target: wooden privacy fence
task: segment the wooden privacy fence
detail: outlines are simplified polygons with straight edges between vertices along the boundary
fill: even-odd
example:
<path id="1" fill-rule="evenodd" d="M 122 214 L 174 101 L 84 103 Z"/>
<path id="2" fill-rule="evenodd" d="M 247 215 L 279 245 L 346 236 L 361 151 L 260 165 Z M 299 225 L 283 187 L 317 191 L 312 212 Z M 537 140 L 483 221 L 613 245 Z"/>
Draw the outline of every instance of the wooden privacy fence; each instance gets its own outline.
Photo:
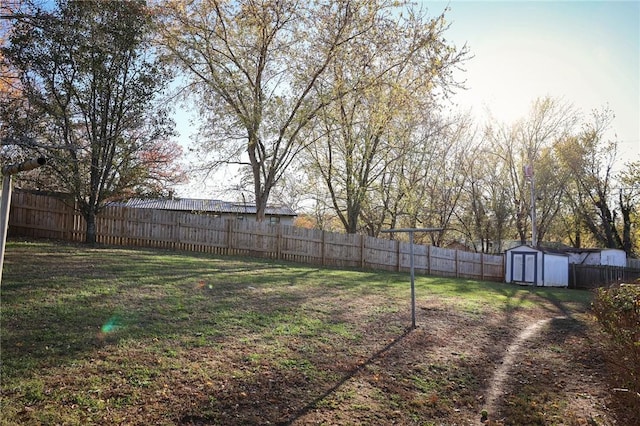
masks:
<path id="1" fill-rule="evenodd" d="M 315 265 L 403 271 L 408 271 L 410 266 L 410 248 L 409 243 L 360 235 L 336 233 L 298 227 L 239 220 L 218 218 L 206 215 L 161 210 L 118 207 L 108 207 L 99 214 L 96 221 L 97 241 L 102 244 L 161 248 L 228 255 L 245 255 L 271 258 Z M 84 241 L 85 225 L 82 216 L 60 198 L 17 191 L 13 194 L 9 223 L 9 234 L 13 236 L 43 237 L 79 242 Z M 416 273 L 494 281 L 504 281 L 504 256 L 474 253 L 423 245 L 414 245 L 414 269 Z"/>
<path id="2" fill-rule="evenodd" d="M 616 284 L 627 283 L 635 283 L 640 277 L 640 268 L 597 265 L 587 265 L 569 264 L 569 288 L 590 289 Z"/>

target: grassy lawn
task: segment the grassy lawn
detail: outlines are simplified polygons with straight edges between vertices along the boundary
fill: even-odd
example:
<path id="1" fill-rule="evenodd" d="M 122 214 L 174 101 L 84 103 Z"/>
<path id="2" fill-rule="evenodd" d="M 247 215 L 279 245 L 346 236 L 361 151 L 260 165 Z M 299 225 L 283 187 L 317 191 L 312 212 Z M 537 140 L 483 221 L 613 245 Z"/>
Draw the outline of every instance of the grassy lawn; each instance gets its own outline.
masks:
<path id="1" fill-rule="evenodd" d="M 411 330 L 409 274 L 329 269 L 244 258 L 220 257 L 141 249 L 95 248 L 44 241 L 8 241 L 1 289 L 1 424 L 142 424 L 387 424 L 449 424 L 479 414 L 491 367 L 517 330 L 535 318 L 558 315 L 580 315 L 588 309 L 592 293 L 561 289 L 536 289 L 496 283 L 416 276 L 417 330 Z"/>

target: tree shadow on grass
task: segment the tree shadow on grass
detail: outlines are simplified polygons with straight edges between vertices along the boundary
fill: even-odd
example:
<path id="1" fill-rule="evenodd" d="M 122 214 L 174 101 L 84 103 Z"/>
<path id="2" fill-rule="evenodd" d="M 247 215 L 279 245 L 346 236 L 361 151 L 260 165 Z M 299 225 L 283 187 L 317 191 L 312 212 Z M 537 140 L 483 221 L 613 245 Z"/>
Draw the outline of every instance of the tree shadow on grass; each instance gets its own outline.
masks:
<path id="1" fill-rule="evenodd" d="M 176 284 L 140 284 L 126 277 L 122 282 L 112 284 L 113 288 L 109 294 L 102 293 L 103 287 L 95 288 L 96 295 L 87 290 L 86 284 L 79 285 L 77 290 L 66 288 L 59 292 L 48 283 L 36 287 L 37 294 L 27 287 L 10 284 L 4 286 L 1 342 L 2 346 L 2 370 L 7 376 L 20 377 L 33 368 L 52 367 L 67 364 L 71 361 L 103 347 L 130 340 L 149 341 L 155 339 L 175 339 L 179 345 L 189 346 L 213 337 L 232 335 L 234 328 L 249 332 L 261 332 L 277 326 L 279 321 L 295 318 L 303 303 L 313 307 L 313 301 L 325 298 L 329 290 L 318 286 L 297 286 L 298 279 L 302 284 L 309 271 L 294 274 L 294 282 L 282 283 L 282 277 L 260 277 L 259 283 L 249 286 L 224 281 L 224 274 L 214 281 L 206 279 L 199 284 L 197 272 Z M 340 312 L 319 312 L 312 318 L 321 324 L 325 316 L 340 317 Z"/>
<path id="2" fill-rule="evenodd" d="M 321 408 L 326 400 L 336 396 L 343 386 L 381 360 L 394 349 L 400 346 L 415 329 L 406 328 L 403 332 L 367 358 L 359 361 L 354 357 L 349 358 L 344 348 L 325 361 L 325 365 L 316 365 L 323 373 L 322 377 L 306 379 L 304 372 L 299 369 L 290 370 L 286 368 L 280 367 L 237 381 L 212 395 L 215 404 L 205 403 L 182 412 L 176 419 L 178 425 L 243 424 L 266 424 L 291 425 L 316 410 Z M 269 379 L 262 377 L 266 373 Z"/>
<path id="3" fill-rule="evenodd" d="M 380 325 L 408 323 L 407 313 L 383 315 L 360 330 L 366 337 L 353 352 L 345 342 L 332 342 L 331 347 L 321 346 L 322 336 L 309 344 L 325 348 L 326 354 L 296 350 L 290 357 L 305 361 L 322 374 L 306 377 L 302 369 L 294 371 L 272 364 L 263 366 L 257 373 L 226 383 L 225 389 L 212 392 L 209 396 L 214 403 L 203 402 L 189 409 L 174 411 L 177 424 L 186 425 L 230 424 L 272 424 L 289 425 L 308 422 L 333 424 L 339 419 L 356 424 L 384 424 L 409 422 L 413 418 L 451 420 L 449 416 L 457 416 L 458 421 L 468 412 L 477 412 L 478 396 L 482 394 L 487 377 L 487 362 L 491 362 L 492 356 L 488 351 L 504 349 L 507 326 L 501 321 L 490 322 L 459 312 L 448 313 L 442 308 L 421 311 L 420 325 L 417 330 L 406 328 L 382 331 Z M 375 343 L 380 340 L 388 342 L 382 348 Z M 457 344 L 467 339 L 468 334 L 471 338 L 461 347 Z M 356 407 L 365 405 L 370 408 L 363 410 Z"/>
<path id="4" fill-rule="evenodd" d="M 382 348 L 369 357 L 367 360 L 357 365 L 346 374 L 330 388 L 293 414 L 288 420 L 278 423 L 280 425 L 290 425 L 298 419 L 304 416 L 317 407 L 319 403 L 334 393 L 347 382 L 355 377 L 359 373 L 363 371 L 406 338 L 414 329 L 409 326 L 404 332 Z"/>
<path id="5" fill-rule="evenodd" d="M 371 368 L 398 380 L 388 382 L 376 389 L 385 396 L 405 392 L 413 397 L 406 389 L 386 389 L 398 382 L 410 383 L 414 367 L 403 357 L 437 348 L 433 341 L 450 338 L 445 332 L 415 347 L 409 330 L 402 331 L 407 318 L 408 275 L 392 275 L 382 282 L 373 274 L 344 275 L 340 270 L 321 278 L 315 277 L 315 270 L 280 272 L 271 265 L 250 268 L 235 264 L 207 269 L 209 264 L 178 273 L 160 261 L 154 261 L 129 276 L 125 268 L 84 271 L 86 279 L 117 277 L 117 283 L 102 284 L 102 291 L 115 285 L 115 293 L 91 294 L 96 288 L 73 280 L 74 288 L 59 299 L 56 294 L 29 298 L 28 287 L 11 290 L 3 302 L 12 304 L 10 318 L 3 312 L 3 372 L 10 371 L 14 378 L 46 366 L 90 363 L 92 356 L 105 363 L 126 359 L 129 365 L 113 367 L 118 375 L 121 368 L 126 375 L 133 368 L 149 369 L 154 376 L 145 386 L 159 386 L 153 391 L 164 392 L 163 384 L 175 385 L 174 396 L 162 409 L 162 414 L 186 424 L 256 424 L 267 419 L 289 425 L 310 414 L 349 386 L 348 382 Z M 509 285 L 488 283 L 487 287 L 506 298 L 506 316 L 487 330 L 482 329 L 482 318 L 462 312 L 449 313 L 445 306 L 429 312 L 429 320 L 442 321 L 442 329 L 455 332 L 455 328 L 446 328 L 448 320 L 458 327 L 470 327 L 488 338 L 486 347 L 479 346 L 479 351 L 494 350 L 493 342 L 503 338 L 516 313 L 535 294 Z M 447 296 L 474 292 L 484 285 L 456 280 Z M 402 303 L 386 289 L 396 290 L 407 280 Z M 201 365 L 190 372 L 172 366 L 192 361 Z M 118 346 L 116 359 L 95 348 Z M 206 388 L 208 378 L 221 379 L 222 389 Z M 231 363 L 220 377 L 206 369 Z M 253 272 L 251 280 L 236 280 L 234 275 Z M 144 393 L 145 403 L 158 398 L 155 392 Z M 145 364 L 155 357 L 162 361 L 158 368 Z M 153 282 L 146 281 L 144 271 L 161 278 Z M 421 365 L 423 370 L 416 374 L 429 378 L 431 370 Z M 37 305 L 19 307 L 23 300 L 33 300 Z M 451 285 L 452 278 L 428 285 Z M 437 364 L 435 373 L 451 373 Z M 286 325 L 281 335 L 276 334 L 280 323 Z M 118 384 L 107 377 L 106 387 Z M 398 365 L 381 360 L 394 357 Z M 14 298 L 10 292 L 26 290 Z M 259 364 L 259 356 L 264 355 L 264 364 Z M 424 295 L 418 292 L 418 305 Z M 203 275 L 203 286 L 198 285 Z"/>

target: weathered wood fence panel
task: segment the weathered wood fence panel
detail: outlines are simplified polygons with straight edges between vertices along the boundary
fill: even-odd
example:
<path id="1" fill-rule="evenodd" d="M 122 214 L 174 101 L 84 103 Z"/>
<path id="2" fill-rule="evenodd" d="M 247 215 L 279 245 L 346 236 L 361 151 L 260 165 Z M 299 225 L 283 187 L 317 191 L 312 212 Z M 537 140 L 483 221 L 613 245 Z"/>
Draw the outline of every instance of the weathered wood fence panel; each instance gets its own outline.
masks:
<path id="1" fill-rule="evenodd" d="M 478 279 L 483 279 L 483 273 L 482 254 L 479 254 L 467 252 L 457 252 L 456 267 L 460 274 L 464 276 L 472 277 L 476 277 Z"/>
<path id="2" fill-rule="evenodd" d="M 436 247 L 430 247 L 430 253 L 429 258 L 431 262 L 430 267 L 430 274 L 441 276 L 451 276 L 453 277 L 462 276 L 456 267 L 457 265 L 457 256 L 458 252 L 457 250 L 447 249 Z"/>
<path id="3" fill-rule="evenodd" d="M 361 244 L 361 236 L 356 234 L 345 234 L 326 232 L 324 240 L 324 265 L 338 267 L 359 267 L 362 265 Z"/>
<path id="4" fill-rule="evenodd" d="M 286 260 L 294 261 L 302 263 L 319 264 L 323 264 L 323 232 L 319 230 L 302 228 L 290 226 L 280 226 L 280 254 L 281 259 Z"/>
<path id="5" fill-rule="evenodd" d="M 10 226 L 9 231 L 24 236 L 69 240 L 70 241 L 81 241 L 81 236 L 73 230 L 79 225 L 75 223 L 76 217 L 72 208 L 65 204 L 64 200 L 52 197 L 40 196 L 24 192 L 15 191 L 12 196 L 12 201 L 10 217 L 20 219 L 14 223 L 10 221 Z"/>
<path id="6" fill-rule="evenodd" d="M 363 256 L 365 263 L 364 268 L 373 268 L 383 270 L 395 271 L 399 270 L 399 248 L 401 243 L 397 241 L 365 236 L 364 239 L 364 252 Z"/>
<path id="7" fill-rule="evenodd" d="M 504 256 L 498 256 L 486 254 L 481 254 L 480 260 L 482 267 L 481 265 L 482 272 L 483 270 L 482 280 L 494 280 L 494 277 L 500 277 L 498 281 L 503 281 L 505 276 L 505 271 Z"/>
<path id="8" fill-rule="evenodd" d="M 162 210 L 109 207 L 101 211 L 96 221 L 98 243 L 114 245 L 161 248 L 229 255 L 250 255 L 327 266 L 404 271 L 408 271 L 411 263 L 409 243 L 358 235 L 327 232 L 284 225 L 225 219 L 204 215 Z M 16 191 L 13 196 L 9 224 L 9 235 L 51 238 L 78 242 L 84 240 L 85 226 L 83 217 L 61 198 Z M 414 269 L 417 273 L 484 280 L 499 281 L 504 280 L 504 257 L 500 255 L 490 255 L 465 252 L 431 246 L 414 245 Z"/>
<path id="9" fill-rule="evenodd" d="M 589 265 L 585 265 L 571 264 L 569 274 L 569 288 L 591 289 L 614 284 L 625 283 L 633 283 L 640 279 L 640 268 L 619 267 L 615 266 Z"/>

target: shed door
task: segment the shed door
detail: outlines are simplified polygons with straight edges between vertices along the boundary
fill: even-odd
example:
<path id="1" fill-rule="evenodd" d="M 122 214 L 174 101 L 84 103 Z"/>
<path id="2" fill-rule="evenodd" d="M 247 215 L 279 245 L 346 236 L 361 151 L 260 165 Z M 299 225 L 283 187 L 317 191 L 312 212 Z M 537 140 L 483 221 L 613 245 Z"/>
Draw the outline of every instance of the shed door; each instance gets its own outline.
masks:
<path id="1" fill-rule="evenodd" d="M 535 283 L 537 258 L 536 253 L 516 253 L 514 252 L 512 256 L 512 281 L 516 282 Z"/>

